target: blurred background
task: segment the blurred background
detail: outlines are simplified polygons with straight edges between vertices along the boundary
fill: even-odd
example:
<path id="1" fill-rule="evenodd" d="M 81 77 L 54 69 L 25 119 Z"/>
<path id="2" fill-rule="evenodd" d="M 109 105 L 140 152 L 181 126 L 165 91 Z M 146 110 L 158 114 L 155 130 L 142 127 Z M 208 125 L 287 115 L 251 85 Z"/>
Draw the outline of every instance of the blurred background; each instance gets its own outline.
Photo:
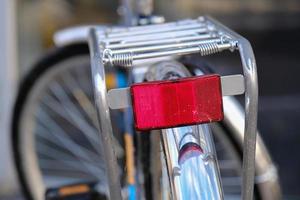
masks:
<path id="1" fill-rule="evenodd" d="M 258 127 L 279 171 L 284 197 L 288 199 L 300 199 L 299 181 L 300 177 L 300 159 L 299 155 L 300 133 L 298 129 L 298 119 L 300 119 L 300 82 L 297 76 L 300 71 L 299 41 L 300 31 L 300 2 L 296 0 L 250 0 L 155 0 L 155 14 L 164 15 L 167 21 L 185 18 L 194 18 L 200 15 L 210 15 L 249 39 L 253 46 L 257 61 L 259 84 L 259 116 Z M 9 124 L 11 108 L 20 81 L 30 68 L 49 48 L 53 48 L 52 35 L 58 30 L 67 27 L 88 24 L 115 24 L 120 22 L 118 11 L 118 1 L 114 0 L 22 0 L 15 1 L 6 0 L 1 0 L 0 5 L 0 36 L 1 67 L 0 94 L 1 114 L 0 123 L 1 127 L 0 158 L 0 200 L 19 193 L 18 184 L 15 177 L 11 156 L 9 139 L 10 129 Z M 230 74 L 240 70 L 233 67 L 237 61 L 225 57 L 220 60 L 211 59 L 210 64 L 219 63 L 223 66 L 220 70 Z"/>

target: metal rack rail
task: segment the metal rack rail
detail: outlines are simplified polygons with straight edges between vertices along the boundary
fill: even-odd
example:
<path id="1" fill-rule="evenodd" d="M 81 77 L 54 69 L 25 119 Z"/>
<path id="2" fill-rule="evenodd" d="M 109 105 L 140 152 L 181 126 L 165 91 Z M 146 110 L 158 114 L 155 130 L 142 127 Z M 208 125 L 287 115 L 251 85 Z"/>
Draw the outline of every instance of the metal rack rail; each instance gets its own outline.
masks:
<path id="1" fill-rule="evenodd" d="M 258 90 L 257 76 L 255 58 L 250 44 L 246 39 L 212 19 L 208 17 L 199 17 L 198 19 L 190 20 L 183 20 L 169 23 L 132 27 L 117 27 L 103 29 L 91 28 L 89 38 L 89 44 L 91 52 L 93 80 L 95 89 L 96 104 L 100 118 L 100 128 L 107 142 L 104 146 L 105 151 L 107 155 L 109 170 L 108 174 L 111 180 L 110 185 L 113 191 L 120 191 L 120 188 L 114 166 L 113 151 L 109 138 L 112 133 L 107 100 L 107 93 L 105 85 L 105 66 L 112 66 L 135 67 L 135 61 L 146 59 L 168 56 L 174 56 L 198 53 L 202 56 L 213 54 L 226 50 L 234 51 L 238 50 L 240 54 L 245 80 L 245 126 L 244 135 L 243 168 L 242 199 L 247 200 L 251 200 L 253 195 L 255 164 L 255 154 L 257 127 L 257 112 Z M 112 199 L 119 199 L 118 194 L 114 193 Z"/>
<path id="2" fill-rule="evenodd" d="M 101 42 L 100 44 L 103 49 L 104 64 L 116 65 L 130 67 L 134 65 L 133 61 L 137 60 L 167 56 L 178 55 L 182 55 L 194 53 L 199 53 L 203 56 L 219 52 L 228 49 L 232 51 L 237 48 L 237 42 L 228 35 L 222 32 L 211 22 L 202 17 L 195 20 L 187 20 L 163 24 L 124 28 L 113 28 L 105 30 L 101 30 L 96 33 Z"/>

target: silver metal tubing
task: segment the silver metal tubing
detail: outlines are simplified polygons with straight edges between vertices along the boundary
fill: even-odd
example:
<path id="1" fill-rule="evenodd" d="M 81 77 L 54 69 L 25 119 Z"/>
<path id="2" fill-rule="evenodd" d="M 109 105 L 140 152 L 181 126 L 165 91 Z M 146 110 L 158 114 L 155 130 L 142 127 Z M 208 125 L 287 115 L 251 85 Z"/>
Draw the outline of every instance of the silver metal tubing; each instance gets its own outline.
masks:
<path id="1" fill-rule="evenodd" d="M 127 43 L 109 44 L 106 45 L 106 48 L 111 49 L 115 49 L 128 48 L 144 46 L 155 45 L 171 44 L 176 43 L 192 41 L 199 40 L 208 39 L 213 38 L 217 36 L 217 34 L 213 34 L 209 33 L 210 34 L 204 34 L 193 36 L 183 37 L 171 38 L 156 40 L 144 41 Z"/>
<path id="2" fill-rule="evenodd" d="M 144 30 L 150 29 L 154 29 L 158 27 L 160 28 L 165 27 L 171 27 L 175 26 L 182 25 L 192 24 L 197 22 L 199 23 L 198 19 L 185 19 L 187 20 L 182 20 L 173 22 L 169 22 L 161 24 L 153 24 L 141 26 L 124 27 L 120 28 L 112 27 L 107 29 L 106 31 L 109 33 L 114 33 L 131 31 Z"/>
<path id="3" fill-rule="evenodd" d="M 106 88 L 105 77 L 105 70 L 102 61 L 102 54 L 98 45 L 98 40 L 96 34 L 96 30 L 92 27 L 89 34 L 89 45 L 91 58 L 92 78 L 94 90 L 94 94 L 95 102 L 99 124 L 100 135 L 102 138 L 102 147 L 103 149 L 109 186 L 110 199 L 118 200 L 122 200 L 121 192 L 120 179 L 118 167 L 114 145 L 112 138 L 113 133 L 109 110 L 107 102 L 106 94 L 107 94 Z"/>
<path id="4" fill-rule="evenodd" d="M 112 38 L 106 32 L 101 30 L 97 32 L 99 48 L 103 48 L 103 58 L 97 60 L 102 63 L 99 65 L 103 68 L 102 64 L 107 64 L 123 66 L 133 66 L 135 61 L 151 58 L 155 58 L 167 56 L 175 56 L 195 53 L 199 53 L 203 56 L 213 54 L 227 49 L 232 51 L 238 49 L 240 53 L 245 79 L 245 87 L 246 91 L 245 96 L 245 130 L 243 160 L 243 187 L 242 196 L 243 200 L 252 200 L 253 193 L 255 162 L 255 155 L 257 116 L 258 85 L 257 80 L 256 65 L 254 55 L 250 43 L 242 37 L 208 17 L 204 18 L 203 17 L 192 23 L 199 23 L 201 28 L 193 28 L 183 31 L 178 23 L 178 28 L 172 28 L 168 30 L 166 26 L 157 25 L 156 30 L 147 29 L 142 33 L 143 27 L 137 27 L 134 31 L 135 35 L 132 34 L 130 30 L 121 34 L 112 34 Z M 120 50 L 118 51 L 124 53 L 115 53 L 112 49 L 106 48 L 106 45 L 120 43 L 130 43 L 145 42 L 157 40 L 176 39 L 180 37 L 185 38 L 189 36 L 199 36 L 199 34 L 211 34 L 216 31 L 218 31 L 217 37 L 221 38 L 221 42 L 209 42 L 209 38 L 206 42 L 195 47 L 191 47 L 187 45 L 192 43 L 188 42 L 184 42 L 180 45 L 167 44 L 170 46 L 164 45 L 157 45 L 161 48 L 155 47 L 132 48 L 130 51 Z M 163 31 L 159 31 L 160 27 L 162 27 Z M 105 102 L 105 110 L 108 109 Z M 191 25 L 190 27 L 199 27 L 197 26 Z M 184 47 L 182 44 L 187 44 Z M 203 23 L 205 26 L 201 27 Z"/>
<path id="5" fill-rule="evenodd" d="M 202 33 L 207 33 L 210 31 L 206 28 L 198 28 L 200 29 L 191 30 L 187 30 L 172 32 L 167 32 L 150 34 L 138 35 L 134 37 L 130 36 L 117 37 L 113 38 L 106 38 L 106 36 L 101 33 L 99 35 L 99 39 L 101 39 L 106 43 L 115 43 L 120 42 L 124 43 L 129 42 L 143 41 L 154 40 L 163 39 L 180 37 L 187 36 L 193 36 L 198 35 Z"/>
<path id="6" fill-rule="evenodd" d="M 191 24 L 188 24 L 179 26 L 165 27 L 160 27 L 159 29 L 151 28 L 148 29 L 143 26 L 143 27 L 144 28 L 133 31 L 129 31 L 112 33 L 106 33 L 106 36 L 110 38 L 118 37 L 131 36 L 141 35 L 148 34 L 161 33 L 165 32 L 169 32 L 185 30 L 192 30 L 201 28 L 206 27 L 202 24 L 194 23 Z"/>
<path id="7" fill-rule="evenodd" d="M 255 170 L 255 156 L 256 146 L 257 124 L 257 115 L 258 95 L 257 72 L 256 68 L 256 64 L 253 51 L 251 46 L 249 42 L 245 39 L 240 38 L 238 45 L 243 66 L 244 74 L 246 78 L 245 87 L 246 87 L 245 100 L 245 124 L 243 156 L 243 181 L 242 199 L 247 200 L 253 199 L 254 180 Z"/>
<path id="8" fill-rule="evenodd" d="M 212 38 L 214 39 L 205 40 L 201 40 L 189 42 L 185 42 L 169 44 L 162 45 L 148 46 L 133 48 L 129 48 L 116 50 L 112 50 L 113 55 L 114 54 L 117 54 L 129 52 L 135 53 L 149 51 L 159 50 L 175 48 L 181 48 L 192 47 L 197 46 L 201 44 L 211 43 L 215 42 L 220 44 L 221 40 L 220 38 Z"/>
<path id="9" fill-rule="evenodd" d="M 258 187 L 262 199 L 271 200 L 282 200 L 281 194 L 277 171 L 275 170 L 276 168 L 272 162 L 272 160 L 270 157 L 261 137 L 259 136 L 259 132 L 258 134 L 256 150 L 256 183 Z M 243 107 L 241 106 L 235 98 L 227 96 L 228 97 L 223 97 L 224 117 L 224 125 L 228 128 L 234 139 L 242 148 L 243 140 L 244 140 L 245 116 Z M 260 177 L 266 175 L 264 174 L 268 174 L 267 179 L 260 183 Z"/>
<path id="10" fill-rule="evenodd" d="M 236 38 L 238 41 L 238 49 L 240 53 L 245 79 L 245 90 L 246 88 L 245 97 L 245 125 L 244 136 L 243 159 L 243 170 L 242 193 L 242 200 L 252 200 L 253 198 L 254 181 L 255 169 L 255 156 L 256 146 L 257 124 L 257 116 L 258 94 L 258 86 L 256 64 L 254 54 L 250 43 L 246 39 L 234 32 L 225 27 L 214 20 L 208 17 L 206 18 L 218 28 L 229 34 L 232 38 Z"/>
<path id="11" fill-rule="evenodd" d="M 223 26 L 209 17 L 202 17 L 195 20 L 183 20 L 176 22 L 167 23 L 156 25 L 150 25 L 139 27 L 122 28 L 118 27 L 110 28 L 111 33 L 120 31 L 124 32 L 134 30 L 150 29 L 154 28 L 155 29 L 163 27 L 176 26 L 184 24 L 188 24 L 197 22 L 203 24 L 215 26 L 215 31 L 219 31 L 234 40 L 238 41 L 238 47 L 241 53 L 241 57 L 243 61 L 243 68 L 245 73 L 246 95 L 245 103 L 246 111 L 246 121 L 244 121 L 244 115 L 237 115 L 233 112 L 234 108 L 240 112 L 242 112 L 241 108 L 237 108 L 238 104 L 229 97 L 224 98 L 225 125 L 228 125 L 238 142 L 251 140 L 249 142 L 245 142 L 244 151 L 245 151 L 244 158 L 249 161 L 244 163 L 243 186 L 243 199 L 251 199 L 253 188 L 253 164 L 254 166 L 253 153 L 255 150 L 255 139 L 256 131 L 257 95 L 257 87 L 256 66 L 251 47 L 247 41 L 237 34 Z M 106 48 L 118 48 L 135 47 L 143 45 L 164 44 L 164 42 L 168 43 L 177 42 L 193 41 L 193 37 L 201 37 L 213 33 L 213 30 L 209 29 L 204 34 L 192 33 L 181 33 L 175 36 L 166 34 L 164 37 L 155 37 L 153 40 L 150 35 L 141 39 L 126 37 L 115 40 L 118 44 L 109 43 L 108 41 Z M 266 158 L 267 153 L 261 140 L 258 137 L 258 148 L 256 152 L 257 158 L 256 162 L 258 175 L 262 175 L 268 172 L 269 167 L 272 170 L 273 166 L 269 158 Z M 63 31 L 57 35 L 63 36 L 56 40 L 56 44 L 61 45 L 72 43 L 75 43 L 79 40 L 84 42 L 87 36 L 83 30 L 88 28 L 84 27 L 80 28 L 80 32 L 71 30 L 69 31 Z M 268 182 L 262 183 L 259 184 L 259 188 L 263 187 L 262 191 L 267 199 L 276 199 L 276 194 L 280 193 L 277 179 L 275 174 L 273 179 Z M 105 39 L 105 33 L 108 28 L 103 28 L 98 26 L 94 28 L 97 30 L 97 36 L 100 36 Z M 98 54 L 99 58 L 94 60 L 95 63 L 101 61 L 101 55 Z M 93 38 L 94 45 L 99 44 L 99 37 L 97 42 Z M 231 102 L 231 107 L 225 102 Z M 246 150 L 250 147 L 250 151 Z M 217 34 L 219 37 L 221 34 Z M 121 47 L 115 47 L 119 45 Z"/>
<path id="12" fill-rule="evenodd" d="M 122 54 L 108 54 L 104 55 L 104 59 L 103 60 L 104 64 L 110 63 L 113 65 L 117 65 L 129 67 L 133 65 L 133 61 L 135 60 L 139 60 L 151 58 L 161 57 L 175 55 L 183 55 L 195 53 L 199 53 L 204 56 L 205 55 L 207 55 L 223 51 L 223 50 L 235 48 L 235 44 L 234 44 L 230 42 L 229 42 L 221 44 L 217 43 L 210 43 L 200 44 L 199 46 L 195 47 L 182 48 L 182 49 L 179 48 L 171 50 L 159 51 L 144 53 L 138 54 L 134 54 L 130 52 Z"/>

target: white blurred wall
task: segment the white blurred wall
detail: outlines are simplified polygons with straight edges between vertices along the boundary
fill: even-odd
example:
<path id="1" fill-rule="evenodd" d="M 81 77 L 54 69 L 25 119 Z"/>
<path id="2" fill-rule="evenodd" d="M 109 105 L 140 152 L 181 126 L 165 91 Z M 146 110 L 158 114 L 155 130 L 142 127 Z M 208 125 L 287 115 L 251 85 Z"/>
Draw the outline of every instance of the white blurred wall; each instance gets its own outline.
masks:
<path id="1" fill-rule="evenodd" d="M 16 8 L 14 0 L 0 0 L 0 131 L 0 199 L 2 199 L 3 195 L 6 196 L 15 195 L 17 190 L 17 183 L 15 177 L 15 173 L 14 166 L 12 160 L 11 144 L 9 135 L 10 133 L 10 122 L 12 105 L 14 101 L 14 97 L 16 93 L 17 78 L 18 73 L 17 66 L 17 56 L 16 43 L 17 45 L 16 36 Z"/>

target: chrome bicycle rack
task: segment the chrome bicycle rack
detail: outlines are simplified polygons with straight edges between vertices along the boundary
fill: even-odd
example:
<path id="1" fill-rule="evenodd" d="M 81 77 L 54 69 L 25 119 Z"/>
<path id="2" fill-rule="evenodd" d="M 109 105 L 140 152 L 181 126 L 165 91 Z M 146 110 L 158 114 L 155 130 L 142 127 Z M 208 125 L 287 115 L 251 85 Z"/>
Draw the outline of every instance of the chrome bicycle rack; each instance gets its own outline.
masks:
<path id="1" fill-rule="evenodd" d="M 249 200 L 253 198 L 254 177 L 255 169 L 255 152 L 257 128 L 257 114 L 258 88 L 256 66 L 255 60 L 251 45 L 246 39 L 217 22 L 209 17 L 199 17 L 198 19 L 192 20 L 183 20 L 175 22 L 135 27 L 126 27 L 98 28 L 90 28 L 89 43 L 91 54 L 91 61 L 96 104 L 103 141 L 103 146 L 106 157 L 109 181 L 109 185 L 112 199 L 121 199 L 121 189 L 117 172 L 116 164 L 116 160 L 111 139 L 112 132 L 112 128 L 110 119 L 107 92 L 105 84 L 105 72 L 104 67 L 108 67 L 116 65 L 126 67 L 134 67 L 138 61 L 153 58 L 158 58 L 168 56 L 177 56 L 198 53 L 202 56 L 213 54 L 227 50 L 233 51 L 238 50 L 240 54 L 243 68 L 245 89 L 245 123 L 244 136 L 243 167 L 242 200 Z M 124 102 L 122 106 L 127 107 L 129 102 Z"/>

